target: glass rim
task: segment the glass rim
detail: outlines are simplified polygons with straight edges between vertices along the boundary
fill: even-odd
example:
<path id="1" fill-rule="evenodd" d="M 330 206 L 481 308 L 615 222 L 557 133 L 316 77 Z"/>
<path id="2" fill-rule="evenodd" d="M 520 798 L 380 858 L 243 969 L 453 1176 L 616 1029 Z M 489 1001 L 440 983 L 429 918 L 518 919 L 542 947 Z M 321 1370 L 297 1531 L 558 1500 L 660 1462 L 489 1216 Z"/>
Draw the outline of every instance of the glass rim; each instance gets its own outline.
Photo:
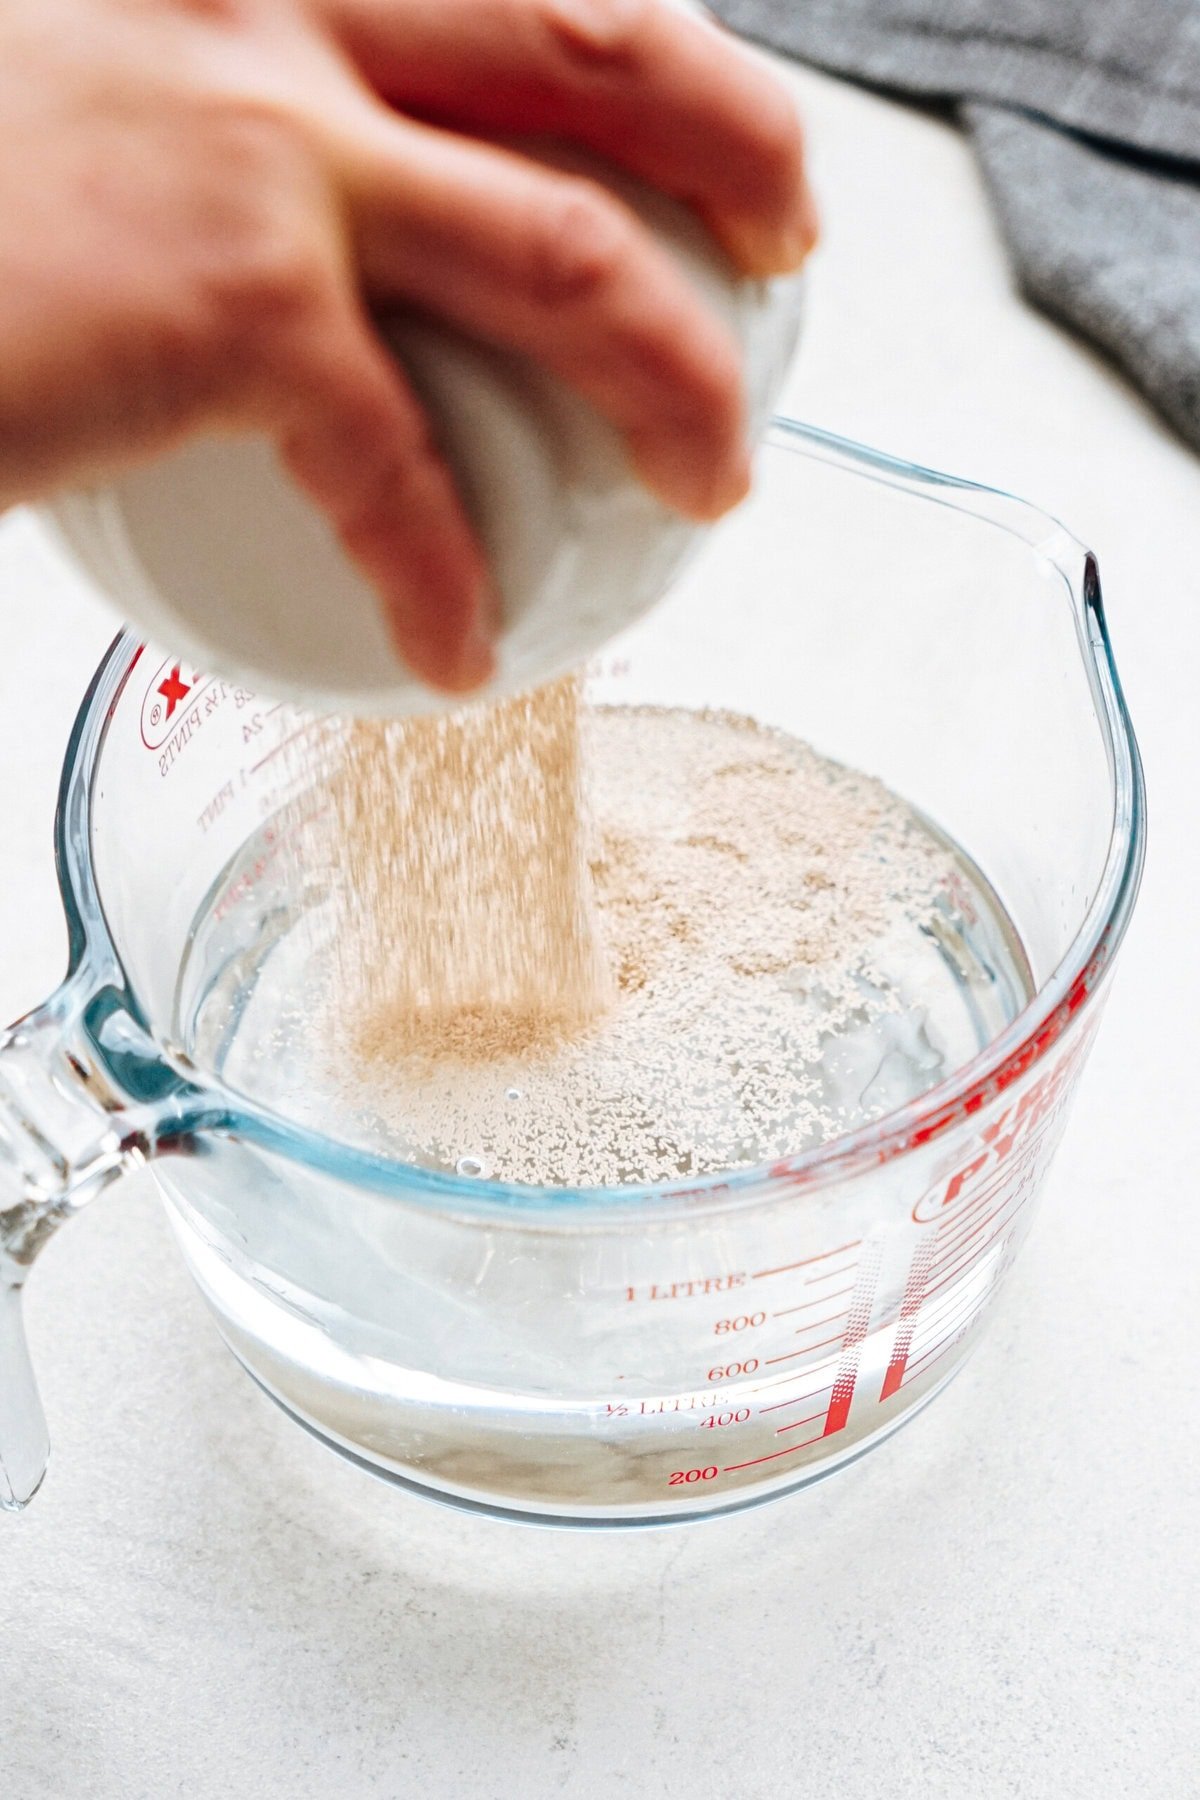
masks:
<path id="1" fill-rule="evenodd" d="M 647 1216 L 765 1201 L 796 1190 L 828 1185 L 921 1147 L 977 1111 L 1038 1063 L 1095 994 L 1123 938 L 1138 890 L 1145 853 L 1145 791 L 1140 757 L 1108 636 L 1095 557 L 1052 517 L 1004 492 L 923 468 L 811 426 L 777 417 L 765 442 L 968 514 L 1023 542 L 1058 569 L 1074 609 L 1078 637 L 1109 762 L 1113 802 L 1112 829 L 1103 871 L 1089 905 L 1061 961 L 1001 1034 L 927 1092 L 875 1120 L 790 1158 L 676 1182 L 615 1187 L 534 1186 L 460 1176 L 362 1150 L 292 1122 L 178 1056 L 147 1022 L 106 917 L 92 853 L 92 797 L 108 727 L 144 644 L 133 631 L 119 632 L 92 678 L 77 715 L 64 759 L 55 824 L 55 851 L 69 939 L 69 979 L 102 981 L 116 969 L 124 1000 L 182 1086 L 172 1129 L 238 1138 L 284 1155 L 331 1178 L 409 1201 L 424 1200 L 452 1213 L 485 1213 L 514 1220 L 534 1214 L 541 1228 L 577 1226 L 634 1205 Z"/>

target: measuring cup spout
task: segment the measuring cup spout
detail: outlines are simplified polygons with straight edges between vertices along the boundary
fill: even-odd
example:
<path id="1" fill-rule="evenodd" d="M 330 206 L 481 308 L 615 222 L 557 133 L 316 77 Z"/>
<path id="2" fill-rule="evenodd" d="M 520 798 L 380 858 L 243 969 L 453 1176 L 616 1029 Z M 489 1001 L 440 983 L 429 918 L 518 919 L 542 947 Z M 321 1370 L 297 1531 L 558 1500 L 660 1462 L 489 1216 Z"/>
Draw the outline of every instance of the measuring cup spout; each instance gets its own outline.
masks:
<path id="1" fill-rule="evenodd" d="M 114 1078 L 112 1055 L 102 1054 L 101 1039 L 120 1040 L 124 1021 L 125 1054 L 132 1057 L 138 1026 L 103 987 L 77 970 L 49 1001 L 0 1035 L 0 1509 L 21 1510 L 35 1494 L 45 1473 L 49 1448 L 46 1424 L 30 1360 L 22 1317 L 21 1294 L 29 1268 L 53 1233 L 122 1172 L 144 1160 L 159 1141 L 167 1113 L 163 1094 L 138 1098 Z"/>

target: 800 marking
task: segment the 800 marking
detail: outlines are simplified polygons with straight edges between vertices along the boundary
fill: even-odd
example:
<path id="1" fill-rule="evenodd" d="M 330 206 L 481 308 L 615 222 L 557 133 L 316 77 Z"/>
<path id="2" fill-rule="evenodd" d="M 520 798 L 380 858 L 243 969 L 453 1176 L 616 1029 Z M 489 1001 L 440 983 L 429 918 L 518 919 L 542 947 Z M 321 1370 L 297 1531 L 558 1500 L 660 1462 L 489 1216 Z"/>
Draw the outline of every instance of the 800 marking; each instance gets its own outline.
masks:
<path id="1" fill-rule="evenodd" d="M 715 1336 L 759 1326 L 765 1322 L 766 1316 L 765 1311 L 758 1311 L 754 1313 L 720 1320 L 715 1323 L 714 1330 Z"/>

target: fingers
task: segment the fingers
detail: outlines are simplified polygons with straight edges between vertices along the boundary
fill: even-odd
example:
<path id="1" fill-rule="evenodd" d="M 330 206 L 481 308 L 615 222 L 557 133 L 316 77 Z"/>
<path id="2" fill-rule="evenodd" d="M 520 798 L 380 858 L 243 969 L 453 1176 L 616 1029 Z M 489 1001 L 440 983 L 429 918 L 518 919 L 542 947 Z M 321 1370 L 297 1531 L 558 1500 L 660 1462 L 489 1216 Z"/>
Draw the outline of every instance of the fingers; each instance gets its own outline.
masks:
<path id="1" fill-rule="evenodd" d="M 270 419 L 282 456 L 294 477 L 326 514 L 348 554 L 377 591 L 399 655 L 425 682 L 451 692 L 466 692 L 485 682 L 495 669 L 490 637 L 495 619 L 485 563 L 417 399 L 350 299 L 312 324 L 301 343 L 291 348 L 283 368 L 283 390 Z"/>
<path id="2" fill-rule="evenodd" d="M 579 143 L 694 206 L 748 274 L 763 276 L 796 268 L 811 249 L 818 233 L 815 207 L 805 178 L 802 136 L 794 104 L 781 80 L 726 33 L 659 0 L 398 0 L 325 0 L 333 20 L 366 80 L 402 110 L 473 132 L 558 135 Z"/>
<path id="3" fill-rule="evenodd" d="M 739 354 L 730 335 L 704 305 L 692 285 L 631 210 L 596 183 L 551 171 L 526 158 L 382 114 L 373 160 L 352 178 L 359 255 L 368 292 L 430 311 L 477 337 L 529 354 L 580 392 L 623 433 L 640 475 L 671 507 L 698 519 L 713 518 L 743 498 L 750 480 Z"/>

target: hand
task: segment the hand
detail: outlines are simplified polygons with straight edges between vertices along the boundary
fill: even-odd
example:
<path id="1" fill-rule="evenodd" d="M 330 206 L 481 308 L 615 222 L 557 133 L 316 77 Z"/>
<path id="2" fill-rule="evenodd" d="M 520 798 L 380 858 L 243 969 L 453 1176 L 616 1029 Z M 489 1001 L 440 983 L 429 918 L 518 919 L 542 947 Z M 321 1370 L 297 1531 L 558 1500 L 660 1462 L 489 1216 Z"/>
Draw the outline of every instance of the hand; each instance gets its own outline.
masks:
<path id="1" fill-rule="evenodd" d="M 400 653 L 427 681 L 459 691 L 490 674 L 492 606 L 485 564 L 415 396 L 372 328 L 370 307 L 409 306 L 538 359 L 577 389 L 622 430 L 640 476 L 679 512 L 709 519 L 741 498 L 748 480 L 739 368 L 733 344 L 632 213 L 594 181 L 551 171 L 495 139 L 541 135 L 580 143 L 693 205 L 747 273 L 764 275 L 798 265 L 816 235 L 797 122 L 783 86 L 715 27 L 657 0 L 35 0 L 0 0 L 0 505 L 148 458 L 200 429 L 266 433 L 380 594 Z"/>

